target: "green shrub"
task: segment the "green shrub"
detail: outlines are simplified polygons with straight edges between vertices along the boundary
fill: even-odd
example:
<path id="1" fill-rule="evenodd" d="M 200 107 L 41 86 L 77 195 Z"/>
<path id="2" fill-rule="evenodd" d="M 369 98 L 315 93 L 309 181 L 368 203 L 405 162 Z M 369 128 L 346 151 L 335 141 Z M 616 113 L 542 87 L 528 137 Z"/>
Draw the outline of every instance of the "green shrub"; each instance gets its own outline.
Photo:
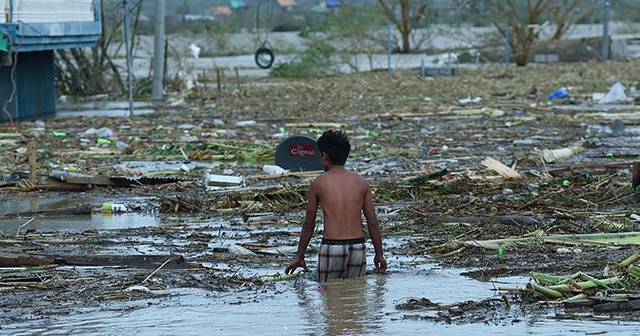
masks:
<path id="1" fill-rule="evenodd" d="M 331 58 L 335 48 L 318 38 L 310 40 L 307 44 L 307 48 L 299 55 L 290 62 L 277 64 L 271 71 L 270 75 L 274 77 L 285 78 L 304 78 L 326 76 L 337 72 Z"/>

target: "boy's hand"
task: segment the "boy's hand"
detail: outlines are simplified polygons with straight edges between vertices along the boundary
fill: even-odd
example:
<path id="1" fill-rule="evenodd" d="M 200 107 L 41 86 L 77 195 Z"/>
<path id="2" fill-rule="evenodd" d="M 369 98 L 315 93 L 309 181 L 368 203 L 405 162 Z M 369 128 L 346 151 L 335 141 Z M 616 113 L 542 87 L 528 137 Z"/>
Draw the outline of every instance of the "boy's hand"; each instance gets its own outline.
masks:
<path id="1" fill-rule="evenodd" d="M 376 270 L 378 273 L 382 273 L 386 272 L 387 268 L 387 262 L 383 255 L 376 255 L 374 258 L 374 263 Z"/>
<path id="2" fill-rule="evenodd" d="M 304 271 L 307 272 L 309 271 L 306 265 L 306 260 L 305 262 L 304 258 L 300 258 L 296 257 L 285 269 L 285 274 L 290 274 L 294 272 L 298 267 L 303 267 Z M 385 264 L 386 266 L 386 261 Z"/>

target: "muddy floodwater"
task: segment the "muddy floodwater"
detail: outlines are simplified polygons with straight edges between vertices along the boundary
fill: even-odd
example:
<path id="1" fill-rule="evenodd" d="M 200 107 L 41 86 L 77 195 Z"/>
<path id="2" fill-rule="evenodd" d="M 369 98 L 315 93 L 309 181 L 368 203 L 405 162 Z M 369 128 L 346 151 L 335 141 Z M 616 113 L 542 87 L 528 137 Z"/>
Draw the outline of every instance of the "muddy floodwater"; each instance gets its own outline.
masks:
<path id="1" fill-rule="evenodd" d="M 79 310 L 67 316 L 52 317 L 3 326 L 2 332 L 14 335 L 62 335 L 71 334 L 94 335 L 121 335 L 134 333 L 140 335 L 201 335 L 206 334 L 229 335 L 244 335 L 255 333 L 262 335 L 402 335 L 418 332 L 425 332 L 443 335 L 479 334 L 512 335 L 584 335 L 604 333 L 619 335 L 638 334 L 640 327 L 637 323 L 566 321 L 558 321 L 549 316 L 524 316 L 515 308 L 512 321 L 492 321 L 470 324 L 449 324 L 424 320 L 429 314 L 397 311 L 394 306 L 405 297 L 430 297 L 433 301 L 448 302 L 487 298 L 492 295 L 493 282 L 482 283 L 457 275 L 458 270 L 440 269 L 427 263 L 418 269 L 407 269 L 394 260 L 389 275 L 381 276 L 371 275 L 361 279 L 332 282 L 325 288 L 311 281 L 279 283 L 275 288 L 265 291 L 220 294 L 188 289 L 176 289 L 171 291 L 174 296 L 166 299 L 110 304 L 92 310 Z M 521 278 L 495 279 L 503 284 L 519 284 L 527 279 Z"/>
<path id="2" fill-rule="evenodd" d="M 167 295 L 159 298 L 134 299 L 114 302 L 106 301 L 92 305 L 71 307 L 63 313 L 47 315 L 24 312 L 23 316 L 14 316 L 13 322 L 0 324 L 0 334 L 17 335 L 120 335 L 128 334 L 149 335 L 201 335 L 205 334 L 228 335 L 244 335 L 255 333 L 262 335 L 402 335 L 419 332 L 443 335 L 479 334 L 510 335 L 553 335 L 638 334 L 640 324 L 632 322 L 560 319 L 551 311 L 540 310 L 530 313 L 523 307 L 516 305 L 506 308 L 502 305 L 472 313 L 478 315 L 464 321 L 453 318 L 442 318 L 442 312 L 401 309 L 402 304 L 411 298 L 425 298 L 434 303 L 445 305 L 467 301 L 502 301 L 496 287 L 515 287 L 524 285 L 528 279 L 523 276 L 493 278 L 483 283 L 460 274 L 474 269 L 443 268 L 428 256 L 388 256 L 390 267 L 387 275 L 370 274 L 363 278 L 333 281 L 323 286 L 314 281 L 311 275 L 288 281 L 280 281 L 261 286 L 240 287 L 229 291 L 212 291 L 195 288 L 168 288 L 152 291 Z M 159 216 L 132 212 L 124 214 L 108 214 L 96 213 L 84 216 L 40 218 L 38 222 L 24 227 L 44 232 L 81 232 L 87 230 L 109 230 L 117 234 L 120 230 L 167 225 Z M 25 211 L 85 202 L 81 197 L 73 199 L 28 197 L 3 199 L 3 211 Z M 257 265 L 237 270 L 245 276 L 261 276 L 282 272 L 273 263 L 265 266 Z M 2 231 L 6 235 L 14 234 L 24 219 L 1 220 Z M 393 237 L 385 243 L 390 246 L 399 245 L 403 238 Z M 315 268 L 314 256 L 308 258 L 311 269 Z M 142 243 L 131 250 L 145 251 Z M 224 245 L 232 244 L 239 239 L 231 238 Z M 221 264 L 202 263 L 206 268 Z M 199 222 L 186 225 L 220 224 Z M 373 256 L 369 255 L 367 264 L 371 265 Z M 10 291 L 2 295 L 12 295 Z"/>

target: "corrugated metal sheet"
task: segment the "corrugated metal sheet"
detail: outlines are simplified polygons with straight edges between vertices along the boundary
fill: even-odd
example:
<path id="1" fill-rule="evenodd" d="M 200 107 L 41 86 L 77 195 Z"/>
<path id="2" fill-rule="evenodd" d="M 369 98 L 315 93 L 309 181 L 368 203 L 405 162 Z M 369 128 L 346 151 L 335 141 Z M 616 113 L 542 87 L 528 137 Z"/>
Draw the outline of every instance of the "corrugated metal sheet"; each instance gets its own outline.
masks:
<path id="1" fill-rule="evenodd" d="M 0 0 L 0 23 L 5 23 L 6 21 L 7 14 L 8 10 L 8 7 L 7 0 Z"/>
<path id="2" fill-rule="evenodd" d="M 101 33 L 101 20 L 100 1 L 88 0 L 11 0 L 13 4 L 9 22 L 0 23 L 0 29 L 8 32 L 11 37 L 11 43 L 10 50 L 24 52 L 70 48 L 91 47 L 99 40 Z M 5 14 L 9 13 L 5 8 L 1 7 Z M 0 0 L 8 4 L 7 0 Z"/>
<path id="3" fill-rule="evenodd" d="M 53 51 L 41 51 L 33 52 L 19 53 L 15 67 L 15 73 L 11 79 L 13 66 L 0 66 L 0 102 L 3 106 L 5 101 L 9 101 L 13 93 L 13 99 L 8 105 L 8 109 L 11 116 L 14 121 L 55 115 L 56 108 L 55 103 L 56 95 L 53 83 L 54 78 Z M 10 118 L 4 113 L 0 113 L 0 122 L 7 122 Z"/>
<path id="4" fill-rule="evenodd" d="M 77 22 L 91 22 L 95 20 L 94 5 L 94 0 L 12 0 L 13 4 L 13 12 L 11 16 L 11 22 L 38 23 Z"/>

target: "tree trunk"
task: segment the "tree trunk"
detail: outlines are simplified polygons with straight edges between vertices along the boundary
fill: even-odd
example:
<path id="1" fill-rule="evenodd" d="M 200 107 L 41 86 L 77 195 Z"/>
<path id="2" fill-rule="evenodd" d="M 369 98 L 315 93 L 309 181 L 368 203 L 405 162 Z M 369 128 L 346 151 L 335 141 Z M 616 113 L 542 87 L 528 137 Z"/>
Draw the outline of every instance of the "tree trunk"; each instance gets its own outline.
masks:
<path id="1" fill-rule="evenodd" d="M 402 45 L 402 53 L 409 53 L 411 52 L 410 39 L 409 32 L 403 31 L 401 31 Z"/>

